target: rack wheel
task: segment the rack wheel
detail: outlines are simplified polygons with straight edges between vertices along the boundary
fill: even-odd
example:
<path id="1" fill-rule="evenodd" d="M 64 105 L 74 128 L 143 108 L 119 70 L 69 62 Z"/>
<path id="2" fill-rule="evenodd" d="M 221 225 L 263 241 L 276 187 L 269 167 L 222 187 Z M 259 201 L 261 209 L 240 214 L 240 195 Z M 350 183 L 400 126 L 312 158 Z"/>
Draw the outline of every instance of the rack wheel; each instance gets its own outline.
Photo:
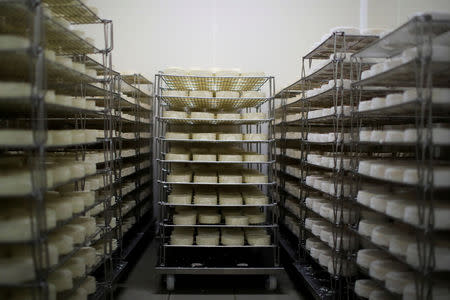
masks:
<path id="1" fill-rule="evenodd" d="M 175 288 L 175 276 L 173 275 L 167 275 L 166 280 L 166 289 L 169 291 L 173 291 Z"/>
<path id="2" fill-rule="evenodd" d="M 277 279 L 274 275 L 270 275 L 266 280 L 266 288 L 268 291 L 272 291 L 276 290 L 277 286 Z"/>

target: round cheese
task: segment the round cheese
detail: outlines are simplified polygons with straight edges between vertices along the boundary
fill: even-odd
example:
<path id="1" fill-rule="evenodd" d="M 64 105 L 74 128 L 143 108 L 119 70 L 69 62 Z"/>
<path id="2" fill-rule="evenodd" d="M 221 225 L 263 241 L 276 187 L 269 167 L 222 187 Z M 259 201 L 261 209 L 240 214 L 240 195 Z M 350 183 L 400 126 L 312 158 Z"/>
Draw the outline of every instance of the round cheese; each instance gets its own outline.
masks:
<path id="1" fill-rule="evenodd" d="M 188 117 L 187 113 L 183 111 L 163 111 L 163 117 L 166 118 L 173 118 L 184 119 Z"/>
<path id="2" fill-rule="evenodd" d="M 188 96 L 188 91 L 174 90 L 163 90 L 162 92 L 162 96 L 173 97 L 184 97 Z"/>
<path id="3" fill-rule="evenodd" d="M 166 132 L 165 137 L 167 139 L 190 139 L 190 135 L 189 133 L 173 132 Z"/>
<path id="4" fill-rule="evenodd" d="M 171 67 L 164 70 L 163 73 L 169 75 L 177 75 L 181 76 L 184 75 L 188 75 L 188 72 L 186 70 L 176 67 Z"/>
<path id="5" fill-rule="evenodd" d="M 311 247 L 310 252 L 311 257 L 316 258 L 314 259 L 319 259 L 319 257 L 321 253 L 330 253 L 330 248 L 327 246 L 323 244 L 322 244 L 315 246 Z"/>
<path id="6" fill-rule="evenodd" d="M 240 246 L 244 245 L 244 235 L 241 233 L 234 234 L 232 233 L 222 233 L 221 238 L 221 242 L 223 245 L 230 246 Z"/>
<path id="7" fill-rule="evenodd" d="M 220 214 L 208 213 L 200 213 L 199 216 L 199 223 L 202 224 L 219 224 L 221 220 L 221 216 Z"/>
<path id="8" fill-rule="evenodd" d="M 391 292 L 398 294 L 402 294 L 405 286 L 411 283 L 414 283 L 414 273 L 410 272 L 391 272 L 386 274 L 385 279 L 385 288 Z"/>
<path id="9" fill-rule="evenodd" d="M 50 274 L 48 278 L 48 282 L 54 285 L 57 293 L 72 289 L 73 287 L 73 279 L 72 272 L 69 270 L 65 268 L 60 268 L 50 273 Z"/>
<path id="10" fill-rule="evenodd" d="M 232 70 L 218 70 L 220 71 L 216 71 L 215 74 L 216 77 L 235 77 L 240 76 L 240 71 Z"/>
<path id="11" fill-rule="evenodd" d="M 242 175 L 238 174 L 226 173 L 223 173 L 219 174 L 219 183 L 242 183 L 243 181 Z"/>
<path id="12" fill-rule="evenodd" d="M 49 243 L 52 243 L 56 247 L 59 254 L 61 255 L 65 255 L 71 252 L 73 249 L 74 240 L 73 239 L 70 235 L 57 232 L 54 232 L 49 235 L 48 239 Z"/>
<path id="13" fill-rule="evenodd" d="M 216 161 L 217 159 L 217 158 L 216 154 L 192 154 L 193 157 L 193 161 Z"/>
<path id="14" fill-rule="evenodd" d="M 237 120 L 241 119 L 241 115 L 236 113 L 219 113 L 216 115 L 216 119 L 223 120 Z"/>
<path id="15" fill-rule="evenodd" d="M 172 194 L 168 195 L 168 203 L 173 204 L 191 204 L 192 200 L 192 194 L 190 193 L 170 193 Z"/>
<path id="16" fill-rule="evenodd" d="M 263 213 L 250 213 L 252 214 L 247 214 L 245 215 L 249 218 L 248 219 L 249 224 L 259 224 L 264 223 L 266 219 L 266 215 Z"/>
<path id="17" fill-rule="evenodd" d="M 432 211 L 434 222 L 434 228 L 439 229 L 450 229 L 450 220 L 448 217 L 450 214 L 450 204 L 444 201 L 434 201 L 432 205 L 433 205 L 433 211 Z M 402 218 L 407 223 L 415 225 L 421 225 L 419 218 L 419 212 L 418 207 L 416 203 L 409 202 L 404 210 L 404 214 Z M 424 213 L 424 217 L 423 220 L 426 225 L 429 219 L 429 208 L 427 204 L 423 209 Z"/>
<path id="18" fill-rule="evenodd" d="M 91 267 L 95 265 L 97 261 L 96 252 L 95 248 L 91 247 L 84 247 L 80 248 L 74 257 L 79 257 L 83 258 L 84 262 L 85 262 L 86 266 Z"/>
<path id="19" fill-rule="evenodd" d="M 239 98 L 239 92 L 235 91 L 217 91 L 216 93 L 216 97 L 219 98 Z"/>
<path id="20" fill-rule="evenodd" d="M 436 262 L 434 270 L 437 271 L 450 271 L 450 242 L 447 240 L 437 240 L 434 242 L 433 253 L 430 255 L 434 256 L 434 261 Z M 415 267 L 419 267 L 419 254 L 418 247 L 417 243 L 410 243 L 407 248 L 406 259 L 407 263 Z M 429 253 L 433 250 L 430 250 L 430 246 L 426 245 L 424 248 L 422 244 L 422 251 L 421 253 L 423 257 L 424 253 Z"/>
<path id="21" fill-rule="evenodd" d="M 241 116 L 242 119 L 251 120 L 263 120 L 267 118 L 267 117 L 266 113 L 258 112 L 252 112 L 248 113 L 242 113 Z"/>
<path id="22" fill-rule="evenodd" d="M 166 153 L 165 158 L 166 160 L 181 161 L 190 160 L 190 154 L 186 153 L 172 153 L 168 152 L 170 153 Z"/>
<path id="23" fill-rule="evenodd" d="M 255 134 L 244 134 L 243 136 L 244 140 L 259 141 L 263 141 L 268 140 L 268 138 L 267 134 L 257 134 L 253 133 Z"/>
<path id="24" fill-rule="evenodd" d="M 376 226 L 372 231 L 371 237 L 371 241 L 378 245 L 384 246 L 388 247 L 391 238 L 396 235 L 402 234 L 402 231 L 392 227 L 393 226 Z"/>
<path id="25" fill-rule="evenodd" d="M 222 134 L 218 134 L 218 140 L 229 141 L 239 141 L 243 139 L 243 135 L 241 134 L 236 134 L 224 133 L 220 133 Z"/>
<path id="26" fill-rule="evenodd" d="M 387 259 L 389 260 L 376 260 L 370 263 L 369 270 L 369 275 L 374 278 L 378 280 L 385 281 L 386 275 L 391 272 L 404 272 L 408 270 L 407 266 L 395 261 L 391 260 Z"/>
<path id="27" fill-rule="evenodd" d="M 189 91 L 189 95 L 190 97 L 205 98 L 211 98 L 213 97 L 213 93 L 210 91 Z"/>
<path id="28" fill-rule="evenodd" d="M 319 264 L 324 267 L 327 267 L 332 257 L 332 251 L 330 250 L 326 251 L 322 251 L 319 255 L 318 260 L 319 260 Z"/>
<path id="29" fill-rule="evenodd" d="M 219 204 L 222 205 L 226 206 L 227 205 L 241 205 L 243 204 L 243 200 L 241 196 L 239 195 L 240 194 L 227 196 L 219 194 Z"/>
<path id="30" fill-rule="evenodd" d="M 216 133 L 192 133 L 192 139 L 195 140 L 216 140 Z"/>
<path id="31" fill-rule="evenodd" d="M 62 267 L 67 269 L 71 271 L 73 278 L 79 278 L 84 276 L 86 271 L 86 265 L 84 259 L 80 257 L 72 257 L 65 262 Z"/>
<path id="32" fill-rule="evenodd" d="M 389 255 L 381 250 L 375 249 L 362 249 L 357 252 L 357 254 L 356 263 L 363 268 L 369 269 L 370 265 L 373 261 L 386 259 L 389 258 Z"/>
<path id="33" fill-rule="evenodd" d="M 238 154 L 219 154 L 218 156 L 218 160 L 221 161 L 234 161 L 239 162 L 243 161 L 243 159 L 242 155 Z"/>
<path id="34" fill-rule="evenodd" d="M 190 118 L 193 119 L 214 119 L 215 117 L 214 113 L 204 112 L 191 112 L 190 114 Z"/>
<path id="35" fill-rule="evenodd" d="M 172 173 L 168 175 L 167 176 L 167 181 L 170 182 L 191 182 L 192 178 L 192 173 L 188 172 L 183 173 L 179 172 L 181 173 Z"/>
<path id="36" fill-rule="evenodd" d="M 195 225 L 196 223 L 197 216 L 196 213 L 183 213 L 174 214 L 173 217 L 173 223 L 176 225 Z"/>
<path id="37" fill-rule="evenodd" d="M 194 182 L 199 183 L 217 183 L 217 176 L 215 172 L 196 172 L 194 175 Z"/>
<path id="38" fill-rule="evenodd" d="M 359 296 L 365 298 L 369 298 L 370 294 L 375 290 L 379 290 L 380 288 L 377 282 L 373 280 L 364 279 L 360 279 L 355 281 L 355 286 L 354 288 L 355 294 Z"/>
<path id="39" fill-rule="evenodd" d="M 249 223 L 249 219 L 247 216 L 229 215 L 227 216 L 225 216 L 225 221 L 226 225 L 237 226 L 247 226 Z"/>
<path id="40" fill-rule="evenodd" d="M 383 195 L 376 195 L 371 197 L 369 206 L 374 210 L 379 212 L 384 213 L 386 212 L 386 208 L 388 199 L 387 196 Z"/>
<path id="41" fill-rule="evenodd" d="M 194 241 L 194 238 L 192 234 L 172 234 L 170 237 L 170 244 L 173 245 L 192 245 Z"/>
<path id="42" fill-rule="evenodd" d="M 270 235 L 266 234 L 247 234 L 246 237 L 248 244 L 254 246 L 266 246 L 271 244 L 271 239 Z"/>
<path id="43" fill-rule="evenodd" d="M 244 194 L 243 197 L 244 201 L 246 205 L 263 205 L 268 204 L 269 200 L 267 196 L 258 194 L 253 195 L 251 194 Z"/>
<path id="44" fill-rule="evenodd" d="M 320 233 L 320 240 L 329 245 L 332 247 L 333 243 L 333 228 L 331 227 L 323 227 Z"/>
<path id="45" fill-rule="evenodd" d="M 267 183 L 268 181 L 268 177 L 267 175 L 259 174 L 244 174 L 243 177 L 244 182 L 247 183 Z"/>
<path id="46" fill-rule="evenodd" d="M 219 234 L 198 234 L 196 237 L 196 243 L 197 245 L 210 246 L 215 246 L 219 245 L 219 242 L 220 238 Z"/>
<path id="47" fill-rule="evenodd" d="M 204 205 L 216 205 L 217 203 L 217 195 L 215 194 L 197 193 L 194 196 L 194 202 L 195 204 Z"/>
<path id="48" fill-rule="evenodd" d="M 87 276 L 83 283 L 82 283 L 80 287 L 87 291 L 88 296 L 89 295 L 94 294 L 96 291 L 96 280 L 94 276 Z"/>
<path id="49" fill-rule="evenodd" d="M 318 245 L 324 244 L 316 237 L 312 237 L 307 239 L 306 238 L 305 246 L 306 250 L 311 251 L 309 250 L 313 247 L 318 247 Z"/>
<path id="50" fill-rule="evenodd" d="M 367 237 L 371 237 L 373 229 L 378 226 L 382 225 L 386 225 L 386 222 L 382 220 L 372 219 L 361 219 L 359 223 L 358 230 L 358 232 L 362 235 Z"/>

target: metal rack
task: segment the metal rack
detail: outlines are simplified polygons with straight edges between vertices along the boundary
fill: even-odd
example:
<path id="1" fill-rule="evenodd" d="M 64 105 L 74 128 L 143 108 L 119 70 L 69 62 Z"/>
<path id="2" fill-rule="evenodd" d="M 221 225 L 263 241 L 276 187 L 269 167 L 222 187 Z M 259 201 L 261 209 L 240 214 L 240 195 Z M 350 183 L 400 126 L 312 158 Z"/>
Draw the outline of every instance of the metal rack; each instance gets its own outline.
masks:
<path id="1" fill-rule="evenodd" d="M 351 116 L 343 109 L 350 104 L 352 92 L 348 82 L 353 71 L 349 55 L 378 39 L 376 36 L 348 35 L 343 32 L 334 32 L 322 43 L 303 57 L 301 78 L 277 94 L 282 103 L 275 112 L 280 116 L 277 128 L 278 136 L 279 186 L 281 203 L 293 200 L 298 202 L 299 213 L 295 215 L 286 207 L 282 207 L 286 228 L 286 239 L 294 241 L 292 252 L 297 253 L 294 261 L 295 269 L 306 280 L 316 299 L 344 299 L 352 295 L 352 274 L 347 274 L 342 266 L 349 262 L 355 249 L 347 249 L 339 242 L 345 235 L 354 238 L 343 217 L 344 209 L 350 209 L 347 193 L 344 188 L 349 180 L 349 172 L 344 166 L 344 160 L 348 160 L 348 154 L 351 150 L 348 136 L 350 132 Z M 317 258 L 313 258 L 306 246 L 307 239 L 320 238 L 305 226 L 305 222 L 308 218 L 322 220 L 331 231 L 330 241 L 321 240 L 331 254 L 330 263 L 326 265 L 320 264 Z M 318 198 L 332 208 L 332 215 L 327 217 L 306 203 L 307 198 Z M 312 186 L 310 179 L 318 175 L 323 177 L 325 187 L 330 186 L 331 190 L 325 190 L 319 186 Z M 313 162 L 313 155 L 324 156 L 328 161 L 327 166 Z M 311 66 L 312 60 L 319 60 L 318 67 L 307 72 L 307 65 Z M 328 113 L 313 117 L 311 111 L 328 109 Z M 371 89 L 365 97 L 384 94 L 377 89 Z M 361 70 L 366 70 L 373 64 L 364 60 L 360 66 Z M 294 150 L 298 152 L 294 157 L 287 152 Z M 329 280 L 323 281 L 323 274 L 328 274 Z M 318 139 L 318 135 L 328 137 L 324 140 Z M 296 187 L 296 191 L 293 195 L 292 187 Z M 299 133 L 291 138 L 293 132 Z M 324 84 L 329 86 L 318 89 Z M 314 270 L 313 276 L 309 270 Z"/>
<path id="2" fill-rule="evenodd" d="M 361 212 L 369 210 L 373 213 L 386 218 L 386 225 L 408 228 L 404 235 L 410 235 L 415 242 L 418 254 L 416 265 L 407 256 L 394 253 L 386 247 L 374 243 L 358 231 L 358 221 L 351 225 L 351 229 L 364 243 L 387 254 L 393 262 L 401 262 L 416 278 L 412 281 L 415 299 L 430 299 L 438 297 L 435 287 L 439 288 L 439 279 L 448 278 L 449 269 L 437 270 L 440 263 L 436 250 L 437 243 L 447 238 L 448 229 L 436 229 L 435 209 L 439 200 L 446 201 L 448 197 L 448 187 L 436 187 L 436 178 L 432 175 L 436 166 L 448 164 L 448 147 L 439 143 L 433 136 L 433 128 L 438 124 L 447 126 L 450 121 L 448 111 L 448 103 L 436 104 L 433 94 L 433 88 L 449 88 L 449 61 L 438 61 L 432 53 L 440 34 L 447 34 L 450 29 L 450 20 L 431 14 L 422 14 L 412 18 L 407 22 L 353 55 L 352 60 L 353 69 L 352 126 L 351 142 L 353 148 L 351 164 L 352 183 L 351 194 L 359 220 L 363 218 Z M 410 205 L 417 206 L 418 224 L 412 224 L 403 217 L 393 216 L 391 212 L 372 209 L 358 199 L 358 193 L 367 189 L 369 184 L 383 193 L 392 193 L 400 189 L 413 194 Z M 401 160 L 409 164 L 416 170 L 418 179 L 416 183 L 395 182 L 388 177 L 381 178 L 372 174 L 366 174 L 360 166 L 362 161 L 375 158 L 379 162 L 395 162 Z M 400 89 L 399 94 L 407 87 L 414 89 L 418 98 L 408 102 L 387 104 L 380 108 L 366 110 L 358 109 L 369 86 L 386 86 Z M 387 128 L 401 130 L 406 127 L 416 131 L 417 141 L 409 142 L 405 140 L 383 141 L 365 140 L 360 133 L 364 130 L 382 130 Z M 362 78 L 360 67 L 360 61 L 376 58 L 381 59 L 385 63 L 405 56 L 404 51 L 416 46 L 417 53 L 408 60 L 404 59 L 396 66 Z M 381 289 L 392 297 L 401 297 L 401 293 L 388 289 L 383 282 L 375 280 Z M 367 271 L 362 270 L 359 278 L 371 278 Z"/>
<path id="3" fill-rule="evenodd" d="M 159 237 L 160 241 L 159 260 L 156 269 L 162 274 L 167 275 L 166 282 L 168 290 L 174 289 L 175 275 L 186 274 L 233 275 L 237 274 L 262 275 L 269 275 L 268 288 L 272 289 L 276 288 L 276 279 L 274 275 L 280 271 L 278 245 L 277 204 L 275 200 L 273 158 L 275 142 L 273 138 L 274 108 L 274 77 L 223 77 L 181 76 L 161 73 L 155 74 L 155 118 L 154 134 L 155 138 L 155 150 L 154 157 L 157 163 L 154 170 L 154 175 L 157 182 L 158 192 L 153 195 L 159 211 Z M 255 186 L 269 197 L 269 203 L 262 205 L 231 205 L 225 207 L 238 209 L 248 207 L 259 208 L 259 211 L 266 212 L 267 223 L 262 225 L 234 226 L 223 224 L 206 225 L 202 224 L 192 225 L 174 225 L 171 217 L 176 207 L 200 208 L 204 207 L 224 209 L 224 205 L 172 204 L 168 202 L 168 197 L 174 186 L 186 186 L 193 187 L 204 186 L 219 187 L 224 186 L 236 188 L 250 186 Z M 169 243 L 169 234 L 174 227 L 187 228 L 265 228 L 270 229 L 272 245 L 254 246 L 246 244 L 242 246 L 204 246 L 194 245 L 178 246 Z M 168 182 L 167 177 L 175 166 L 208 166 L 212 170 L 222 167 L 241 166 L 268 174 L 268 183 L 209 183 L 187 182 Z M 267 154 L 267 161 L 257 162 L 237 161 L 216 161 L 212 162 L 189 160 L 177 161 L 165 159 L 165 156 L 174 145 L 198 147 L 223 146 L 229 145 L 242 146 L 244 150 Z M 204 125 L 208 125 L 204 132 L 221 131 L 228 126 L 235 132 L 267 134 L 268 140 L 257 141 L 253 140 L 233 141 L 212 140 L 172 139 L 164 137 L 167 131 L 174 130 L 190 132 Z M 182 119 L 164 117 L 163 112 L 167 110 L 199 111 L 216 112 L 224 111 L 231 112 L 267 112 L 267 118 L 260 120 L 246 120 L 192 119 L 188 118 Z M 250 98 L 182 97 L 166 96 L 163 92 L 168 90 L 253 91 L 266 90 L 269 96 L 264 98 Z"/>
<path id="4" fill-rule="evenodd" d="M 85 280 L 87 275 L 99 271 L 102 265 L 103 284 L 106 288 L 104 297 L 111 298 L 111 226 L 112 177 L 114 156 L 111 146 L 113 126 L 111 111 L 112 88 L 111 61 L 112 41 L 112 22 L 99 17 L 81 1 L 71 1 L 70 4 L 60 5 L 59 1 L 0 1 L 0 14 L 2 18 L 0 32 L 23 40 L 24 47 L 2 48 L 0 77 L 4 81 L 23 82 L 31 86 L 29 95 L 19 97 L 4 95 L 0 97 L 2 109 L 2 128 L 14 129 L 23 128 L 32 132 L 32 140 L 29 145 L 9 145 L 2 148 L 2 160 L 18 163 L 24 160 L 23 170 L 31 174 L 31 191 L 17 191 L 12 197 L 3 193 L 2 198 L 13 199 L 18 203 L 24 202 L 21 208 L 28 214 L 31 221 L 31 238 L 24 241 L 0 241 L 0 247 L 4 248 L 15 245 L 26 245 L 31 248 L 34 273 L 31 280 L 9 283 L 1 282 L 0 286 L 7 294 L 28 287 L 33 299 L 46 299 L 50 297 L 49 278 L 55 270 L 77 254 L 81 247 L 100 243 L 104 251 L 99 251 L 98 265 L 86 270 L 84 276 L 73 281 L 73 288 L 57 294 L 58 299 L 72 296 Z M 97 206 L 103 206 L 104 224 L 99 224 L 97 232 L 87 237 L 69 253 L 58 257 L 58 263 L 51 265 L 49 259 L 48 238 L 79 217 L 92 212 Z M 46 191 L 63 188 L 68 191 L 91 191 L 94 195 L 93 203 L 85 206 L 82 210 L 63 220 L 58 220 L 55 225 L 47 228 L 46 208 L 49 200 Z M 96 142 L 78 142 L 65 146 L 57 146 L 47 145 L 48 137 L 48 129 L 62 129 L 60 128 L 85 129 L 102 129 L 103 137 Z M 95 150 L 103 154 L 103 159 L 93 162 L 96 172 L 90 172 L 83 176 L 70 176 L 68 180 L 52 176 L 50 161 L 54 160 L 53 166 L 64 167 L 58 160 L 64 154 L 78 164 L 89 164 L 84 160 Z M 105 105 L 102 110 L 80 108 L 49 102 L 47 97 L 51 90 L 74 97 L 102 96 Z M 69 28 L 68 24 L 101 24 L 104 28 L 104 49 L 98 49 L 76 31 Z M 55 53 L 58 58 L 65 56 L 70 63 L 81 63 L 80 57 L 84 57 L 88 54 L 101 56 L 103 62 L 99 67 L 102 71 L 101 77 L 72 68 L 55 60 Z M 99 185 L 95 188 L 87 188 L 93 179 Z M 87 88 L 91 84 L 97 84 L 96 90 Z M 90 122 L 97 119 L 103 123 Z M 12 208 L 15 203 L 8 203 Z"/>

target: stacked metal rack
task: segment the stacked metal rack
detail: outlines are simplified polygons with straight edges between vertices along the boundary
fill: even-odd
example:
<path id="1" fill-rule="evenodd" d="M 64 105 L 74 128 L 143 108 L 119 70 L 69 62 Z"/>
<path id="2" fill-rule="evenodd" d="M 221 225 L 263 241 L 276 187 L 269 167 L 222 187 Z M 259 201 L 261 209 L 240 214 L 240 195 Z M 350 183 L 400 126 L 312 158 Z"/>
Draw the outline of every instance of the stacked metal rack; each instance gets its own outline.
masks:
<path id="1" fill-rule="evenodd" d="M 350 159 L 350 119 L 349 108 L 351 91 L 350 84 L 351 66 L 350 55 L 377 39 L 377 36 L 357 35 L 336 31 L 303 57 L 302 78 L 278 93 L 277 97 L 283 100 L 277 112 L 280 116 L 277 128 L 280 147 L 278 151 L 281 203 L 298 203 L 299 208 L 294 215 L 289 207 L 284 207 L 284 214 L 288 229 L 286 247 L 299 247 L 289 251 L 298 251 L 298 262 L 294 263 L 295 268 L 305 280 L 316 298 L 323 299 L 339 299 L 348 297 L 352 292 L 352 283 L 355 272 L 350 259 L 357 247 L 354 235 L 347 227 L 354 217 L 349 196 L 350 179 L 348 175 Z M 311 66 L 312 60 L 322 61 L 306 74 L 307 62 Z M 366 96 L 383 95 L 384 91 L 370 90 Z M 359 66 L 366 71 L 372 63 L 366 61 Z"/>
<path id="2" fill-rule="evenodd" d="M 113 199 L 112 195 L 113 151 L 111 147 L 113 124 L 111 112 L 112 90 L 111 59 L 112 43 L 112 22 L 99 18 L 93 10 L 80 1 L 72 1 L 63 5 L 58 1 L 37 1 L 0 1 L 0 13 L 2 20 L 0 27 L 2 42 L 0 61 L 2 124 L 2 223 L 2 227 L 8 230 L 18 228 L 16 232 L 3 231 L 0 243 L 2 266 L 3 273 L 0 280 L 0 294 L 6 298 L 17 296 L 36 299 L 63 298 L 85 292 L 95 295 L 108 295 L 111 291 L 112 266 L 111 257 L 112 247 L 111 230 L 113 226 L 110 206 Z M 105 33 L 105 49 L 99 49 L 79 31 L 72 30 L 70 26 L 80 24 L 103 24 Z M 78 60 L 77 55 L 96 54 L 103 58 L 102 76 Z M 86 98 L 93 95 L 103 96 L 104 106 L 101 110 Z M 88 218 L 99 212 L 103 212 L 103 218 Z M 88 275 L 102 273 L 102 281 Z"/>
<path id="3" fill-rule="evenodd" d="M 161 73 L 155 75 L 155 122 L 156 156 L 155 174 L 158 184 L 158 192 L 154 195 L 159 207 L 160 252 L 157 270 L 161 273 L 167 275 L 166 285 L 169 290 L 174 288 L 176 274 L 200 275 L 204 274 L 219 275 L 248 274 L 269 275 L 268 288 L 272 289 L 276 288 L 276 273 L 281 270 L 279 266 L 277 212 L 277 204 L 274 197 L 273 153 L 274 149 L 273 128 L 273 110 L 274 78 L 263 76 L 248 77 L 242 76 L 210 76 L 176 75 Z M 195 231 L 222 230 L 222 234 L 227 230 L 269 230 L 270 238 L 269 244 L 243 244 L 228 245 L 224 243 L 207 245 L 190 242 L 181 244 L 175 243 L 174 232 L 190 230 Z M 265 223 L 242 225 L 228 225 L 222 221 L 210 224 L 192 223 L 190 225 L 174 222 L 174 212 L 196 208 L 216 211 L 230 209 L 239 210 L 251 208 L 266 215 Z M 216 153 L 211 152 L 216 159 L 202 161 L 190 158 L 190 153 L 184 158 L 171 158 L 170 155 L 181 146 L 194 147 L 202 154 L 200 147 L 223 150 L 228 146 L 246 146 L 240 150 L 253 151 L 260 154 L 266 153 L 265 159 L 254 161 L 245 161 L 244 156 L 238 161 L 217 159 Z M 237 203 L 230 205 L 218 204 L 216 192 L 226 188 L 232 188 L 239 193 L 250 186 L 255 193 L 265 193 L 262 203 L 249 204 Z M 248 184 L 244 180 L 233 183 L 225 183 L 217 179 L 217 170 L 235 169 L 238 165 L 267 174 L 267 180 Z M 233 133 L 264 134 L 268 139 L 247 140 L 189 139 L 190 132 L 218 132 L 228 130 Z M 205 169 L 214 170 L 212 177 L 216 179 L 207 183 L 197 182 L 191 178 L 182 182 L 171 182 L 170 177 L 183 166 L 194 170 Z M 194 198 L 206 186 L 212 189 L 213 201 L 206 204 L 198 204 Z M 239 118 L 240 111 L 248 113 L 266 111 L 266 118 L 252 119 Z M 168 200 L 179 190 L 187 191 L 187 199 L 184 203 Z M 270 96 L 239 97 L 240 93 L 259 91 L 265 88 Z M 192 118 L 186 114 L 199 111 L 212 113 L 214 117 L 202 118 Z M 209 91 L 231 93 L 239 92 L 231 97 L 213 97 Z M 171 138 L 167 133 L 173 131 L 184 132 L 183 137 Z M 232 113 L 231 117 L 215 118 L 214 113 Z M 207 91 L 210 95 L 196 95 L 196 91 Z M 178 115 L 173 117 L 167 113 L 175 110 Z M 192 198 L 192 188 L 195 194 Z"/>
<path id="4" fill-rule="evenodd" d="M 353 153 L 351 162 L 352 182 L 352 199 L 359 217 L 351 228 L 359 238 L 364 249 L 360 250 L 355 258 L 360 270 L 360 278 L 371 278 L 356 280 L 355 293 L 360 297 L 366 298 L 373 294 L 386 299 L 435 299 L 448 296 L 448 274 L 450 267 L 442 255 L 450 251 L 448 239 L 448 200 L 449 184 L 448 149 L 450 132 L 448 126 L 450 121 L 449 106 L 450 69 L 449 44 L 450 18 L 437 14 L 417 15 L 401 26 L 353 55 L 354 76 L 352 104 L 352 137 Z M 380 89 L 395 88 L 398 92 L 368 101 L 363 99 L 369 87 L 376 87 Z M 361 61 L 374 58 L 383 60 L 368 71 L 362 72 L 359 68 Z M 368 220 L 367 210 L 377 217 L 377 221 Z M 382 276 L 377 269 L 381 267 L 385 268 Z M 369 261 L 365 260 L 368 255 L 372 257 Z"/>

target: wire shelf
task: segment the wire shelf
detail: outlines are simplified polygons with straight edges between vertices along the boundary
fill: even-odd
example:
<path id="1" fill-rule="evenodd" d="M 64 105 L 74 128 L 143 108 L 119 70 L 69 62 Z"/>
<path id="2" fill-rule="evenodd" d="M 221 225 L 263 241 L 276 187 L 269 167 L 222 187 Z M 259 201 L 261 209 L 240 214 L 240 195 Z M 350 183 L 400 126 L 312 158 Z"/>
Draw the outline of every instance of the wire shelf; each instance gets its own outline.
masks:
<path id="1" fill-rule="evenodd" d="M 194 109 L 206 109 L 216 111 L 222 110 L 226 111 L 254 107 L 262 104 L 269 100 L 268 98 L 233 98 L 211 97 L 193 97 L 163 96 L 159 96 L 166 104 L 172 108 L 185 109 L 183 108 Z"/>
<path id="2" fill-rule="evenodd" d="M 131 85 L 139 83 L 140 84 L 152 84 L 152 82 L 146 78 L 146 77 L 141 74 L 122 74 L 121 76 L 122 80 Z"/>
<path id="3" fill-rule="evenodd" d="M 57 0 L 44 0 L 43 2 L 47 4 L 51 11 L 53 15 L 57 17 L 61 17 L 73 24 L 88 24 L 101 23 L 102 19 L 99 18 L 94 10 L 87 6 L 80 0 L 76 0 L 69 2 L 62 3 L 61 1 Z"/>
<path id="4" fill-rule="evenodd" d="M 199 90 L 222 91 L 244 91 L 259 90 L 271 77 L 262 76 L 260 77 L 245 77 L 227 76 L 223 77 L 209 76 L 176 75 L 163 74 L 157 74 L 166 84 L 170 89 L 181 90 Z"/>
<path id="5" fill-rule="evenodd" d="M 224 140 L 203 140 L 183 139 L 170 139 L 159 137 L 158 140 L 169 142 L 173 142 L 192 143 L 209 143 L 218 144 L 225 143 L 223 144 L 236 143 L 270 143 L 276 141 L 272 139 L 268 140 L 230 140 L 232 141 Z"/>
<path id="6" fill-rule="evenodd" d="M 271 121 L 274 119 L 260 119 L 256 120 L 248 119 L 203 119 L 181 118 L 174 118 L 162 117 L 158 117 L 160 120 L 169 124 L 182 124 L 195 125 L 200 124 L 223 125 L 237 125 L 254 124 L 258 124 Z"/>
<path id="7" fill-rule="evenodd" d="M 166 220 L 166 222 L 162 223 L 160 223 L 160 226 L 169 227 L 174 227 L 195 228 L 271 228 L 278 227 L 278 225 L 276 224 L 258 224 L 240 225 L 236 225 L 216 224 L 204 224 L 180 225 L 176 225 Z"/>
<path id="8" fill-rule="evenodd" d="M 354 82 L 352 86 L 365 86 L 408 87 L 416 87 L 416 77 L 417 63 L 421 64 L 413 60 L 386 71 L 362 80 Z M 430 70 L 432 74 L 433 87 L 446 87 L 450 86 L 450 61 L 444 61 L 442 62 L 434 61 L 430 63 Z"/>
<path id="9" fill-rule="evenodd" d="M 246 248 L 252 249 L 253 248 L 274 248 L 278 246 L 274 245 L 247 245 L 249 244 L 243 245 L 175 245 L 165 244 L 162 246 L 169 248 L 210 248 L 214 249 L 233 248 L 245 249 Z"/>
<path id="10" fill-rule="evenodd" d="M 192 182 L 174 182 L 158 181 L 158 183 L 165 185 L 187 185 L 200 186 L 204 185 L 205 186 L 253 186 L 262 185 L 260 186 L 267 185 L 265 186 L 271 185 L 275 185 L 276 183 L 277 182 L 253 183 L 217 183 L 219 182 L 212 183 Z"/>
<path id="11" fill-rule="evenodd" d="M 369 45 L 357 53 L 353 55 L 354 57 L 367 58 L 383 58 L 392 57 L 399 54 L 406 49 L 415 46 L 417 43 L 415 37 L 421 34 L 421 26 L 427 26 L 426 30 L 432 37 L 446 32 L 450 30 L 450 20 L 441 20 L 433 18 L 432 14 L 426 14 L 422 16 L 415 16 L 398 28 L 386 35 L 382 38 L 374 41 Z"/>
<path id="12" fill-rule="evenodd" d="M 336 51 L 344 51 L 348 53 L 356 52 L 366 47 L 366 46 L 379 39 L 378 36 L 354 35 L 347 35 L 341 32 L 337 32 L 334 34 L 332 34 L 324 41 L 314 49 L 312 50 L 303 57 L 305 59 L 328 59 L 332 53 L 334 54 L 334 39 L 336 36 Z"/>
<path id="13" fill-rule="evenodd" d="M 272 207 L 277 205 L 277 203 L 273 203 L 256 205 L 250 205 L 246 204 L 238 205 L 224 205 L 216 204 L 214 205 L 210 204 L 206 205 L 202 204 L 174 204 L 166 202 L 161 202 L 161 201 L 157 203 L 164 206 L 177 207 L 214 207 L 221 208 L 240 207 L 244 208 L 247 207 Z"/>
<path id="14" fill-rule="evenodd" d="M 163 163 L 178 163 L 197 164 L 272 164 L 276 162 L 274 161 L 225 161 L 206 161 L 186 160 L 157 160 Z"/>

